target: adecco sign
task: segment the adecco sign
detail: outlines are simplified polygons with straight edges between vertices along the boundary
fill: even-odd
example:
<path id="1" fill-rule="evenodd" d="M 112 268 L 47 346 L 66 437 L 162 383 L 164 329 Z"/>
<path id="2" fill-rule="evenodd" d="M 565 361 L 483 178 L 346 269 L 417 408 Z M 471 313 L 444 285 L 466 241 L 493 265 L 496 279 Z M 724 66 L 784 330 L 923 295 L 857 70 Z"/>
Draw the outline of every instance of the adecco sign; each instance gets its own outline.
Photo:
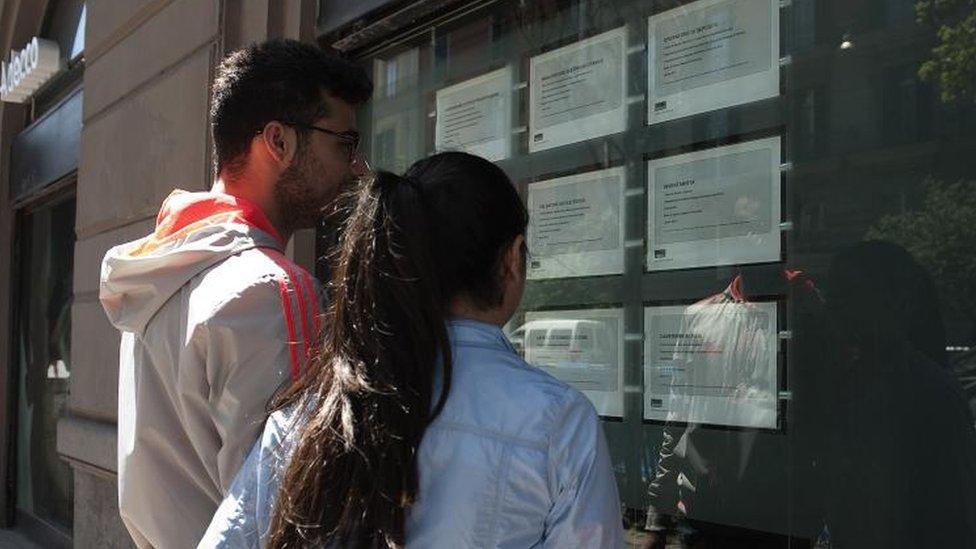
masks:
<path id="1" fill-rule="evenodd" d="M 42 85 L 61 69 L 60 53 L 58 44 L 52 41 L 35 37 L 21 50 L 11 50 L 9 61 L 2 61 L 2 81 L 0 81 L 0 100 L 10 102 L 23 103 Z"/>

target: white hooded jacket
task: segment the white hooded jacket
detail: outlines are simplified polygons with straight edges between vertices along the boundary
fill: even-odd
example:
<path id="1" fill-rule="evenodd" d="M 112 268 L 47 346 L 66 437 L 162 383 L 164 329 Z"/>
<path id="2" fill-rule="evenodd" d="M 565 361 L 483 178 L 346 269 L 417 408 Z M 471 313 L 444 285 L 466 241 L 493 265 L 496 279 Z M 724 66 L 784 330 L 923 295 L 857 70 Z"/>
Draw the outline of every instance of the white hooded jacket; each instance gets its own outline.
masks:
<path id="1" fill-rule="evenodd" d="M 270 397 L 299 373 L 320 328 L 319 288 L 310 274 L 283 256 L 284 243 L 261 210 L 247 201 L 224 194 L 175 191 L 163 203 L 153 235 L 110 249 L 102 263 L 100 299 L 111 322 L 121 331 L 118 419 L 118 482 L 120 514 L 138 547 L 182 548 L 196 546 L 262 427 Z"/>

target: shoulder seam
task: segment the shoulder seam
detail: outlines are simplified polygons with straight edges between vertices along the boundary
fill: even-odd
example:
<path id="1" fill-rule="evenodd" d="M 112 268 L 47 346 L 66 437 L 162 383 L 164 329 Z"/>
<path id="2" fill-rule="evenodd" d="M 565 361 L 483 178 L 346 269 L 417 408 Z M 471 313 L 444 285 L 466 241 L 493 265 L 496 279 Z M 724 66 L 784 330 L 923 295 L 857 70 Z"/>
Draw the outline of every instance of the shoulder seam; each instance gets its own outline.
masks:
<path id="1" fill-rule="evenodd" d="M 459 431 L 490 438 L 513 445 L 535 449 L 541 451 L 546 451 L 548 446 L 547 442 L 532 440 L 514 436 L 487 429 L 484 429 L 456 422 L 443 420 L 438 420 L 429 427 L 433 429 L 439 428 L 447 430 Z"/>

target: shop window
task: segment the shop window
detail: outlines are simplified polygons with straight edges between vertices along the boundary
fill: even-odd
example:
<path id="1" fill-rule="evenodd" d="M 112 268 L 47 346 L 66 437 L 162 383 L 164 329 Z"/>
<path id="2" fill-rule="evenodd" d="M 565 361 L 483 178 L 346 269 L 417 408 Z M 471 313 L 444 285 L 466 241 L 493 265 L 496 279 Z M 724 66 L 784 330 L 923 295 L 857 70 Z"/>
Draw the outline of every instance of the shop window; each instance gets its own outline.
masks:
<path id="1" fill-rule="evenodd" d="M 16 503 L 18 522 L 28 530 L 44 527 L 55 530 L 65 537 L 70 536 L 73 522 L 73 473 L 57 452 L 57 422 L 66 413 L 71 373 L 70 349 L 75 200 L 70 195 L 22 211 L 18 229 L 19 274 L 15 295 L 17 300 L 15 329 L 17 390 L 16 457 Z"/>
<path id="2" fill-rule="evenodd" d="M 795 95 L 797 101 L 794 107 L 793 132 L 796 159 L 801 160 L 823 156 L 825 143 L 824 139 L 827 134 L 824 127 L 827 119 L 825 104 L 825 96 L 823 88 L 810 88 L 798 91 Z"/>
<path id="3" fill-rule="evenodd" d="M 971 102 L 938 108 L 953 116 L 932 116 L 936 94 L 916 75 L 920 44 L 931 43 L 934 30 L 905 19 L 905 2 L 793 0 L 706 0 L 655 2 L 634 0 L 496 1 L 388 42 L 360 60 L 374 76 L 377 93 L 359 115 L 376 167 L 402 172 L 413 161 L 440 150 L 466 150 L 497 162 L 510 176 L 532 214 L 528 239 L 532 259 L 522 309 L 506 329 L 524 358 L 584 392 L 602 418 L 633 542 L 640 542 L 645 524 L 663 528 L 673 543 L 774 547 L 820 546 L 896 547 L 907 539 L 963 541 L 966 527 L 952 500 L 918 499 L 918 495 L 967 498 L 974 462 L 956 462 L 935 487 L 914 466 L 927 455 L 905 427 L 934 428 L 950 440 L 956 456 L 969 456 L 973 419 L 940 404 L 976 398 L 972 374 L 976 369 L 976 274 L 972 269 L 976 200 L 976 126 L 959 124 L 975 115 Z M 923 323 L 890 312 L 893 295 L 933 315 Z M 890 260 L 890 268 L 852 295 L 844 284 Z M 897 357 L 852 336 L 884 332 Z M 844 251 L 867 240 L 888 242 L 860 253 Z M 919 525 L 919 512 L 940 526 Z M 893 504 L 871 509 L 881 498 Z"/>
<path id="4" fill-rule="evenodd" d="M 883 73 L 884 82 L 883 97 L 883 120 L 885 141 L 891 144 L 897 144 L 925 139 L 931 135 L 932 97 L 929 86 L 919 82 L 917 74 L 917 65 L 891 67 Z"/>

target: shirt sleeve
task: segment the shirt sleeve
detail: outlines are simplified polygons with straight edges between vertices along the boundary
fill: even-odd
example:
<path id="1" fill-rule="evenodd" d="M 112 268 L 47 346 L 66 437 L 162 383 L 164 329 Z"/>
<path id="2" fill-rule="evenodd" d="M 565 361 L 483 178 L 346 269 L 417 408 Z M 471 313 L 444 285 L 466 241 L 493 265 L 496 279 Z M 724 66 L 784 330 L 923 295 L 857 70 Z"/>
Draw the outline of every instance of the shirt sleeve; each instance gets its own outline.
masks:
<path id="1" fill-rule="evenodd" d="M 550 444 L 550 477 L 553 481 L 554 503 L 546 519 L 545 547 L 609 548 L 623 546 L 623 532 L 619 496 L 605 437 L 598 417 L 591 403 L 581 394 L 574 391 L 559 416 Z"/>
<path id="2" fill-rule="evenodd" d="M 257 441 L 241 468 L 227 495 L 218 508 L 206 532 L 198 545 L 198 549 L 221 548 L 236 548 L 243 549 L 260 547 L 256 512 L 257 506 L 258 464 L 261 460 L 262 448 L 262 441 Z"/>
<path id="3" fill-rule="evenodd" d="M 260 548 L 264 543 L 268 533 L 275 500 L 279 491 L 284 470 L 293 447 L 294 433 L 298 426 L 294 423 L 296 416 L 290 411 L 281 411 L 271 415 L 265 425 L 262 436 L 254 445 L 235 478 L 227 494 L 218 508 L 198 548 L 237 549 Z"/>

